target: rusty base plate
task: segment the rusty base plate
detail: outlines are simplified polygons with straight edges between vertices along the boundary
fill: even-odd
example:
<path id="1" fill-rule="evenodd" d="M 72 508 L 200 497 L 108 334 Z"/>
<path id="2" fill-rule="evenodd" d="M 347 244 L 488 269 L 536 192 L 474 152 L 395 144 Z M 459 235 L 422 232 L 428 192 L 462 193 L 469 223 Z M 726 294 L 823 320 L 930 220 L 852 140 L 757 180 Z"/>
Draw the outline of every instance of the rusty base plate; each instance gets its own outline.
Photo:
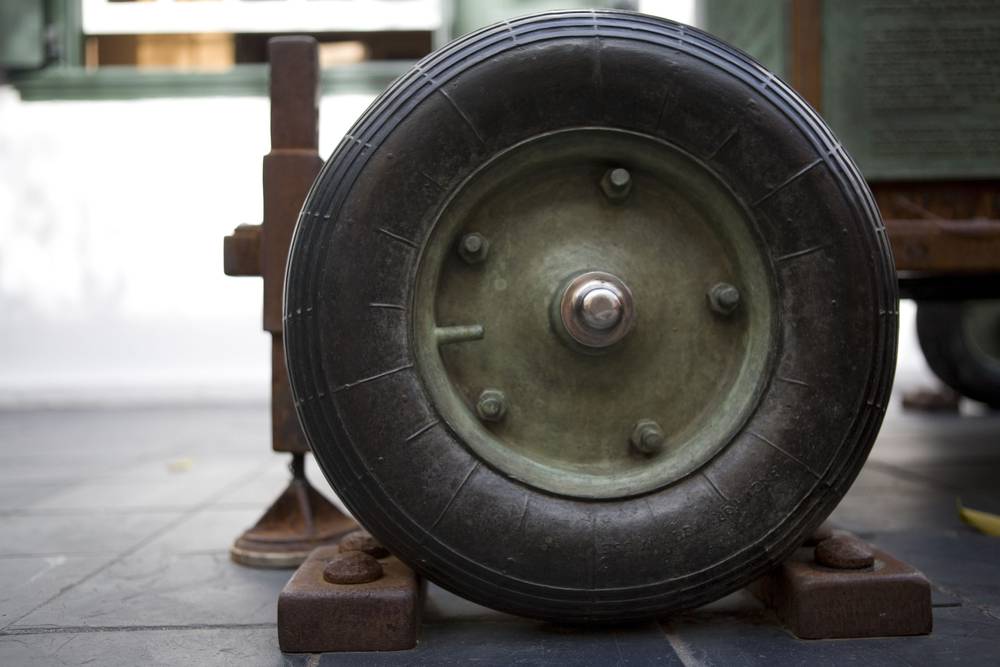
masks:
<path id="1" fill-rule="evenodd" d="M 946 387 L 939 387 L 935 388 L 919 388 L 910 390 L 904 393 L 902 399 L 902 407 L 907 410 L 927 412 L 946 412 L 955 413 L 959 412 L 961 396 L 953 390 Z"/>
<path id="2" fill-rule="evenodd" d="M 344 514 L 303 478 L 294 478 L 289 485 L 267 510 L 257 523 L 238 538 L 230 550 L 231 560 L 246 566 L 262 568 L 293 568 L 299 566 L 316 547 L 335 543 L 343 535 L 357 528 L 356 522 Z"/>
<path id="3" fill-rule="evenodd" d="M 324 571 L 331 562 L 344 555 L 335 547 L 321 547 L 313 552 L 294 574 L 278 597 L 277 621 L 279 645 L 282 652 L 299 652 L 388 651 L 409 649 L 416 645 L 421 593 L 418 578 L 408 567 L 392 556 L 380 559 L 382 576 L 366 583 L 337 584 L 324 577 Z"/>
<path id="4" fill-rule="evenodd" d="M 883 636 L 902 636 L 930 634 L 932 627 L 931 589 L 928 580 L 916 569 L 878 549 L 871 549 L 875 564 L 864 569 L 836 569 L 815 563 L 812 548 L 801 548 L 790 558 L 750 587 L 751 591 L 775 612 L 792 633 L 803 639 L 856 638 Z"/>

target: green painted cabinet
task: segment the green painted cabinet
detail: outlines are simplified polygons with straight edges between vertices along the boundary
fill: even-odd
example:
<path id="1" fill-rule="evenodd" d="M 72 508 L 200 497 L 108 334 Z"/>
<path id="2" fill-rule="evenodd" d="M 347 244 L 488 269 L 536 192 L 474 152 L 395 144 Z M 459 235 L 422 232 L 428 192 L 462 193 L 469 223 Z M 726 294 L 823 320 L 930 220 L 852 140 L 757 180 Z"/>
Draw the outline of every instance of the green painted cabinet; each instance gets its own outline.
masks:
<path id="1" fill-rule="evenodd" d="M 700 12 L 706 29 L 750 53 L 781 76 L 788 76 L 795 55 L 792 48 L 793 10 L 796 6 L 818 6 L 819 73 L 823 114 L 869 179 L 976 179 L 1000 177 L 1000 3 L 987 0 L 776 0 L 701 0 Z"/>
<path id="2" fill-rule="evenodd" d="M 3 0 L 0 4 L 0 68 L 7 70 L 24 69 L 37 69 L 46 63 L 46 22 L 44 0 Z"/>

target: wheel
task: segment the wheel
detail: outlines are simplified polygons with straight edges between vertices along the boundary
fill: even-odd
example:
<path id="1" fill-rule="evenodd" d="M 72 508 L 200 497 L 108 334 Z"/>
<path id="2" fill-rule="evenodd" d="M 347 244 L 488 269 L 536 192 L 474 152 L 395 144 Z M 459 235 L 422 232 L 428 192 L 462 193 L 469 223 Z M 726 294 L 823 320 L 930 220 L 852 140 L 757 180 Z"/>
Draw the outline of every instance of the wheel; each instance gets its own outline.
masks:
<path id="1" fill-rule="evenodd" d="M 639 14 L 591 11 L 541 14 L 486 28 L 425 58 L 373 103 L 339 146 L 312 188 L 294 235 L 286 284 L 285 351 L 300 418 L 318 460 L 336 492 L 369 530 L 399 557 L 435 582 L 471 600 L 516 614 L 574 622 L 622 621 L 710 602 L 746 584 L 788 554 L 831 511 L 860 470 L 880 425 L 892 379 L 898 305 L 893 265 L 878 213 L 864 180 L 825 125 L 796 94 L 747 56 L 692 28 Z"/>
<path id="2" fill-rule="evenodd" d="M 963 395 L 1000 409 L 1000 302 L 986 300 L 957 302 L 922 301 L 917 306 L 917 330 L 919 343 L 929 366 L 944 383 Z"/>

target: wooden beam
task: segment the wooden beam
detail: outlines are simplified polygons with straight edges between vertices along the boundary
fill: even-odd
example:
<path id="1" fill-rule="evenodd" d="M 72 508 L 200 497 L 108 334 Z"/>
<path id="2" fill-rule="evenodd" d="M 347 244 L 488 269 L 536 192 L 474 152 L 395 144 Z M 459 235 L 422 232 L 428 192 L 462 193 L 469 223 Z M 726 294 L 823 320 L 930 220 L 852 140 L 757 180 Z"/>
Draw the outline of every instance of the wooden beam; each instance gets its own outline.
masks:
<path id="1" fill-rule="evenodd" d="M 940 273 L 981 273 L 1000 272 L 1000 219 L 945 220 L 913 220 L 887 219 L 885 223 L 893 251 L 897 270 Z"/>
<path id="2" fill-rule="evenodd" d="M 789 66 L 791 85 L 818 111 L 822 110 L 822 0 L 791 0 L 790 15 L 790 46 L 791 54 Z"/>

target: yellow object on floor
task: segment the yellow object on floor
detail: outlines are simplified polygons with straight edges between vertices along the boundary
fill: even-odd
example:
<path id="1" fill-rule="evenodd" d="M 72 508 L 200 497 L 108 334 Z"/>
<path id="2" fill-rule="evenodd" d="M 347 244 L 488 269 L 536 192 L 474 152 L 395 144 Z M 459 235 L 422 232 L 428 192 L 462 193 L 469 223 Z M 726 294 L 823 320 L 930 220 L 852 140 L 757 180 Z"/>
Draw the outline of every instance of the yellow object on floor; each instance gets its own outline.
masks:
<path id="1" fill-rule="evenodd" d="M 1000 537 L 1000 515 L 990 513 L 964 507 L 959 499 L 957 503 L 960 516 L 964 522 L 981 532 L 989 536 Z"/>

